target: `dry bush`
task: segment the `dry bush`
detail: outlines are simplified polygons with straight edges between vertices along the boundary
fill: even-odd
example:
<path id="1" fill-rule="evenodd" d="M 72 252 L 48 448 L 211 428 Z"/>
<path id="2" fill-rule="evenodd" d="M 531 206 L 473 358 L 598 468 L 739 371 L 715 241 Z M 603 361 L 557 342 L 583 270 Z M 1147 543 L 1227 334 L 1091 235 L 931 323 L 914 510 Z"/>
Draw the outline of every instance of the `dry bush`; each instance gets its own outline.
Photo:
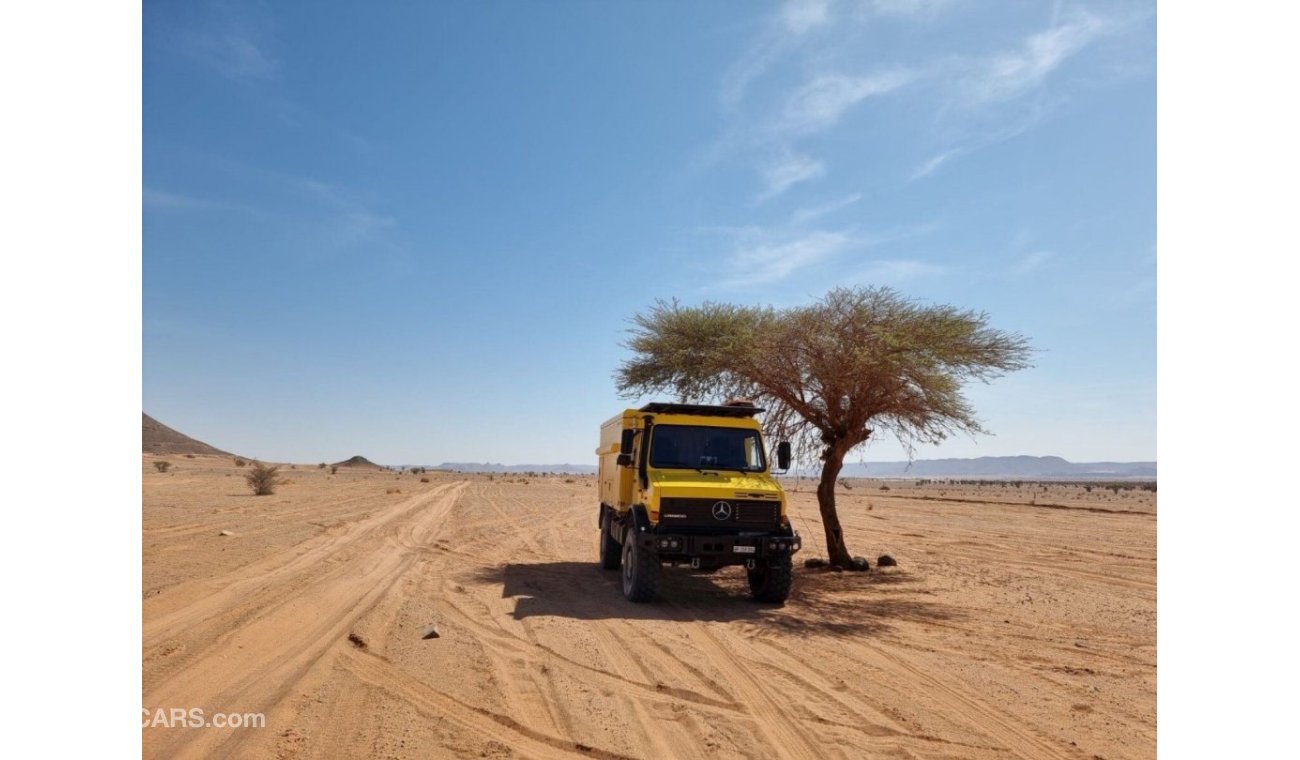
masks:
<path id="1" fill-rule="evenodd" d="M 430 481 L 431 480 L 427 477 L 421 477 L 420 480 L 421 483 L 429 483 Z"/>
<path id="2" fill-rule="evenodd" d="M 322 462 L 318 464 L 318 469 L 324 469 L 327 467 L 327 463 Z"/>
<path id="3" fill-rule="evenodd" d="M 156 461 L 153 463 L 158 472 L 163 473 L 167 472 L 171 466 L 171 463 L 167 461 Z"/>
<path id="4" fill-rule="evenodd" d="M 282 482 L 278 476 L 279 466 L 269 466 L 259 462 L 254 464 L 252 470 L 245 477 L 254 494 L 259 496 L 266 495 L 272 495 L 276 486 Z"/>
<path id="5" fill-rule="evenodd" d="M 193 454 L 184 454 L 185 458 L 189 459 L 193 459 L 197 457 Z"/>
<path id="6" fill-rule="evenodd" d="M 334 465 L 330 467 L 330 474 L 336 474 L 338 470 L 338 465 Z"/>
<path id="7" fill-rule="evenodd" d="M 247 461 L 245 459 L 238 457 L 233 457 L 234 464 L 238 467 L 243 467 L 247 465 Z"/>
<path id="8" fill-rule="evenodd" d="M 400 488 L 389 488 L 384 492 L 387 494 L 397 494 L 401 493 Z"/>

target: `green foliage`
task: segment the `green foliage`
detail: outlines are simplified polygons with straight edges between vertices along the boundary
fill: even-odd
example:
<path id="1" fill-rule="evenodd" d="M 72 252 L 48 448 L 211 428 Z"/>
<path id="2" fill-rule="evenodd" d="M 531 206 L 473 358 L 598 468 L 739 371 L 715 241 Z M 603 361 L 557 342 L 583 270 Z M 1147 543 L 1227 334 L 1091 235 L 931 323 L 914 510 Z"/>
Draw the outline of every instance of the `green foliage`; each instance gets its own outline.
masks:
<path id="1" fill-rule="evenodd" d="M 894 434 L 906 445 L 939 443 L 955 432 L 984 432 L 960 389 L 967 381 L 984 381 L 1029 366 L 1029 344 L 1023 336 L 989 328 L 986 314 L 914 301 L 887 287 L 836 288 L 811 305 L 780 309 L 708 302 L 694 307 L 659 300 L 647 313 L 635 315 L 627 346 L 634 354 L 615 374 L 619 391 L 632 397 L 668 394 L 688 402 L 748 397 L 769 410 L 765 418 L 770 433 L 806 442 L 805 454 L 830 445 L 848 452 L 882 428 Z"/>
<path id="2" fill-rule="evenodd" d="M 254 494 L 259 496 L 266 495 L 272 495 L 276 486 L 283 482 L 278 476 L 279 466 L 269 466 L 257 461 L 250 472 L 245 475 L 247 481 Z"/>
<path id="3" fill-rule="evenodd" d="M 658 301 L 647 312 L 635 315 L 626 346 L 634 353 L 616 372 L 616 388 L 628 398 L 667 395 L 689 402 L 745 398 L 768 410 L 763 422 L 772 438 L 793 440 L 802 461 L 822 460 L 819 500 L 831 563 L 846 566 L 850 559 L 835 512 L 834 486 L 846 455 L 869 440 L 878 430 L 892 433 L 912 454 L 917 444 L 937 444 L 955 432 L 984 433 L 961 389 L 968 381 L 986 381 L 1029 366 L 1030 346 L 1023 336 L 990 328 L 986 313 L 918 302 L 886 287 L 835 288 L 810 305 L 780 309 L 709 302 L 691 308 L 674 301 Z"/>

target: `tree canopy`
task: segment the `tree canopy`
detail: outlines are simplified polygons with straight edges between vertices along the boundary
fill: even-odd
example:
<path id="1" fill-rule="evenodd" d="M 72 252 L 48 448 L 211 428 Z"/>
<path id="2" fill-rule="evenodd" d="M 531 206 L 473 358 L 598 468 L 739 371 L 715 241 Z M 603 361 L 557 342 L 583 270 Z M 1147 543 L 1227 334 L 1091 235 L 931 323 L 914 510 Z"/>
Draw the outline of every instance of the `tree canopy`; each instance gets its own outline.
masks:
<path id="1" fill-rule="evenodd" d="M 647 311 L 634 316 L 627 347 L 634 353 L 615 374 L 619 391 L 630 397 L 669 394 L 682 401 L 699 402 L 739 397 L 751 399 L 769 410 L 764 420 L 770 436 L 794 440 L 803 460 L 815 453 L 823 462 L 818 494 L 832 562 L 847 563 L 848 557 L 835 511 L 834 486 L 846 455 L 882 430 L 895 436 L 913 454 L 918 444 L 937 444 L 955 432 L 986 433 L 961 390 L 970 381 L 987 382 L 1003 374 L 1028 367 L 1031 349 L 1025 336 L 988 327 L 987 313 L 919 302 L 887 287 L 835 288 L 812 304 L 782 309 L 711 302 L 689 307 L 675 301 L 658 301 Z"/>

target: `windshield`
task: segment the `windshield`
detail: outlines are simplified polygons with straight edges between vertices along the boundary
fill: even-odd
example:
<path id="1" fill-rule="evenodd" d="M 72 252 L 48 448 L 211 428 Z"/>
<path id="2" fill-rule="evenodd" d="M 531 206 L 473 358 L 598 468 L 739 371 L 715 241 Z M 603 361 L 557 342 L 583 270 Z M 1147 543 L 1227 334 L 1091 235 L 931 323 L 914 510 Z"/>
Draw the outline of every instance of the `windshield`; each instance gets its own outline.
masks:
<path id="1" fill-rule="evenodd" d="M 709 469 L 729 469 L 758 472 L 766 470 L 761 437 L 758 431 L 752 429 L 700 426 L 654 425 L 650 457 L 651 466 L 658 468 Z"/>

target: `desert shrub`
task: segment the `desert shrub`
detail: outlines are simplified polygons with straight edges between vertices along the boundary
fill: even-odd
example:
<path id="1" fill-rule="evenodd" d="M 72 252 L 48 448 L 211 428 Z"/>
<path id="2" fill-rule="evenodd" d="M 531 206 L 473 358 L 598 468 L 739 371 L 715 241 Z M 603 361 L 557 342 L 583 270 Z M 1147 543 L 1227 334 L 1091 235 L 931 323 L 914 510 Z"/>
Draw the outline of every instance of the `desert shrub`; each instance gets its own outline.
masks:
<path id="1" fill-rule="evenodd" d="M 276 486 L 282 484 L 278 474 L 279 466 L 269 466 L 258 461 L 245 477 L 250 487 L 255 495 L 272 495 Z"/>
<path id="2" fill-rule="evenodd" d="M 336 474 L 338 470 L 338 465 L 334 465 L 330 467 L 330 474 Z"/>
<path id="3" fill-rule="evenodd" d="M 193 454 L 184 454 L 185 458 L 189 459 L 193 459 L 197 457 Z"/>
<path id="4" fill-rule="evenodd" d="M 327 463 L 322 462 L 318 464 L 318 469 L 324 469 L 327 467 Z"/>
<path id="5" fill-rule="evenodd" d="M 1093 485 L 1085 485 L 1084 488 L 1085 492 L 1090 493 L 1091 493 L 1093 489 Z"/>
<path id="6" fill-rule="evenodd" d="M 158 472 L 163 473 L 167 472 L 171 468 L 171 463 L 167 461 L 156 461 L 153 463 Z"/>
<path id="7" fill-rule="evenodd" d="M 886 492 L 891 490 L 891 488 L 887 485 L 882 484 L 879 488 L 879 490 L 883 491 L 887 491 Z"/>
<path id="8" fill-rule="evenodd" d="M 401 493 L 400 488 L 389 488 L 384 492 L 387 494 L 394 494 Z"/>
<path id="9" fill-rule="evenodd" d="M 429 483 L 430 481 L 431 480 L 427 477 L 421 477 L 420 480 L 421 483 Z"/>
<path id="10" fill-rule="evenodd" d="M 234 464 L 238 467 L 243 467 L 247 465 L 247 461 L 245 459 L 238 457 L 233 457 Z"/>
<path id="11" fill-rule="evenodd" d="M 567 478 L 563 481 L 566 483 L 571 484 L 577 481 L 574 480 L 576 479 L 571 478 Z"/>

